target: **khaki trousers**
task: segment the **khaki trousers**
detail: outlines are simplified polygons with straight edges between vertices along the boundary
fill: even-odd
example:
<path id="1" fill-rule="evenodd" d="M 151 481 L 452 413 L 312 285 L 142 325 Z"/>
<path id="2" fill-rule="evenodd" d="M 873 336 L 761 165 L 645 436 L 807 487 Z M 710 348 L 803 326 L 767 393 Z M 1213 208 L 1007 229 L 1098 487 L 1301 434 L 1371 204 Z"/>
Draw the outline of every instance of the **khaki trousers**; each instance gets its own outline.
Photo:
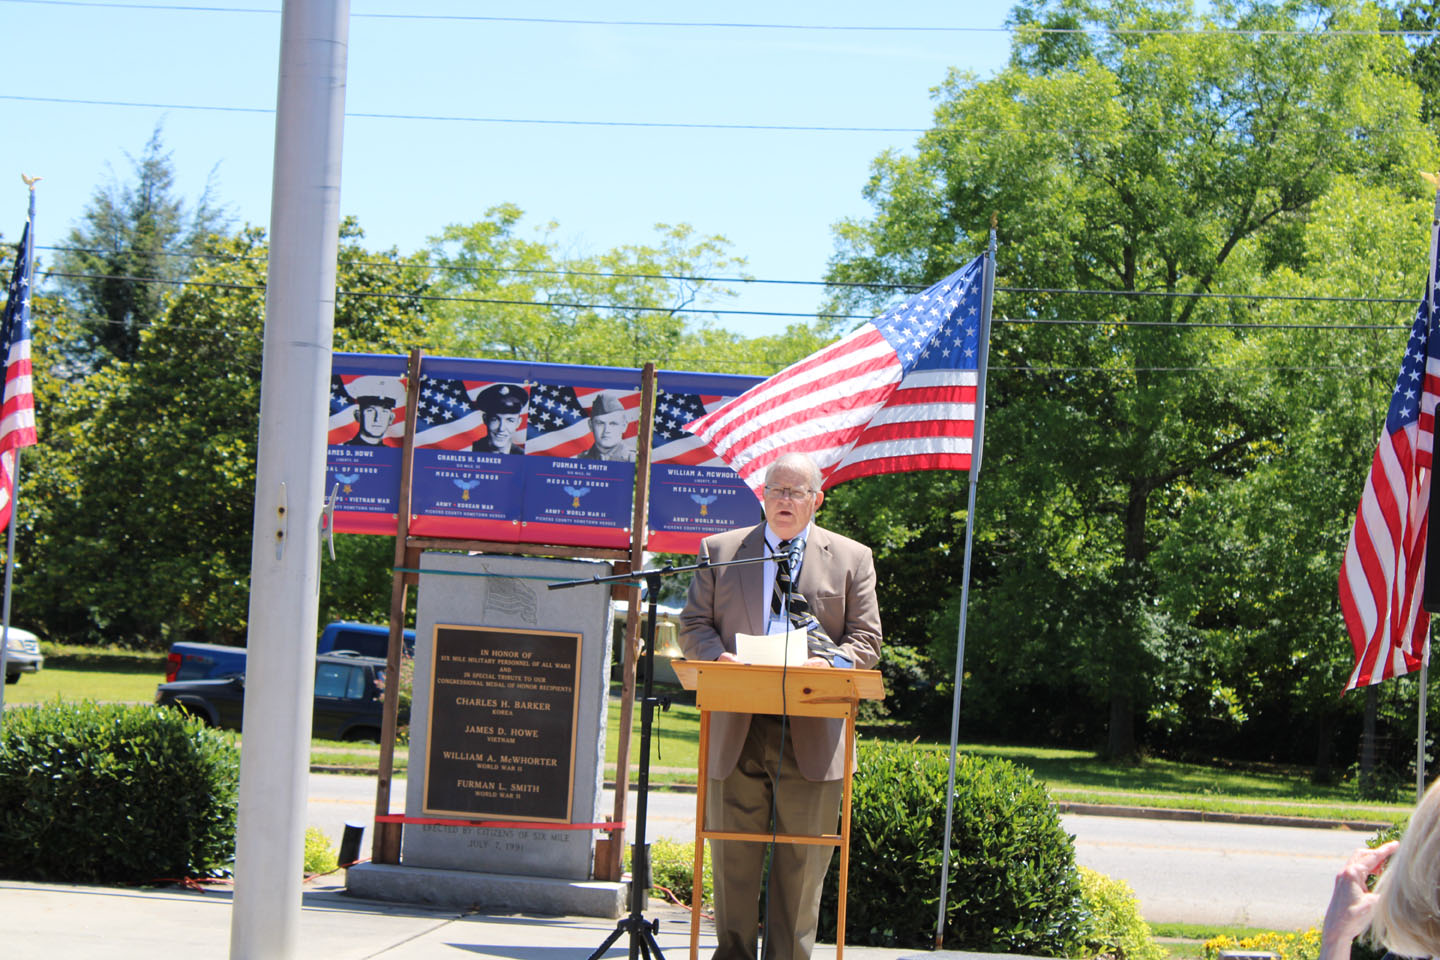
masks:
<path id="1" fill-rule="evenodd" d="M 781 751 L 781 717 L 758 714 L 752 718 L 747 738 L 734 771 L 723 780 L 711 779 L 707 782 L 706 827 L 711 830 L 771 833 L 772 797 L 775 808 L 775 833 L 814 835 L 837 832 L 844 781 L 806 781 L 797 769 L 789 725 Z M 803 960 L 810 957 L 815 939 L 822 886 L 835 847 L 775 843 L 769 877 L 768 908 L 769 924 L 764 945 L 764 960 Z M 718 945 L 712 960 L 755 960 L 765 858 L 768 844 L 761 842 L 711 840 Z"/>

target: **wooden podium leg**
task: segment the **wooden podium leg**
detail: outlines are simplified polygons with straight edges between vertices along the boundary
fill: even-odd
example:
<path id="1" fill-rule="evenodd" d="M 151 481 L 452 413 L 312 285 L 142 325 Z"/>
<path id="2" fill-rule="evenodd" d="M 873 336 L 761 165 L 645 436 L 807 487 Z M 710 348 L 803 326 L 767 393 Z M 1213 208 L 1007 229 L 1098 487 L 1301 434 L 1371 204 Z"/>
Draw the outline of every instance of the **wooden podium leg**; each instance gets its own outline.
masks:
<path id="1" fill-rule="evenodd" d="M 696 829 L 694 851 L 691 913 L 690 960 L 698 960 L 700 917 L 703 901 L 703 870 L 705 854 L 704 841 L 705 815 L 708 775 L 708 758 L 710 723 L 710 711 L 702 709 L 701 714 L 698 749 Z"/>
<path id="2" fill-rule="evenodd" d="M 850 838 L 852 783 L 854 768 L 855 728 L 858 710 L 858 701 L 852 701 L 846 721 L 847 731 L 839 850 L 840 854 L 838 889 L 836 960 L 843 960 L 846 925 L 846 907 L 848 887 L 849 844 Z"/>

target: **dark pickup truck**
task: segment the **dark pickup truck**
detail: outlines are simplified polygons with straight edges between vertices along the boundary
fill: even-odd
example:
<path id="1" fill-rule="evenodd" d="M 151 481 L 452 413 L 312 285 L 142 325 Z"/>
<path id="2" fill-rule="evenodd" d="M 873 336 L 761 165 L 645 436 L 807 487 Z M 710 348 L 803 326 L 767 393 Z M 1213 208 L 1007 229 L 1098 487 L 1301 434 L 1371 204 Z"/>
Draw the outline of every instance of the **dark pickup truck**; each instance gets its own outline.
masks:
<path id="1" fill-rule="evenodd" d="M 242 647 L 204 643 L 176 642 L 171 645 L 167 660 L 166 683 L 182 680 L 221 678 L 243 674 L 246 668 L 246 649 Z M 388 650 L 389 629 L 387 625 L 368 624 L 336 620 L 326 626 L 317 640 L 317 654 L 348 652 L 361 656 L 385 659 Z M 403 635 L 406 652 L 413 655 L 415 635 L 413 630 L 406 630 Z"/>
<path id="2" fill-rule="evenodd" d="M 381 691 L 383 687 L 386 665 L 385 660 L 348 654 L 317 654 L 311 736 L 326 739 L 380 741 L 382 710 Z M 239 730 L 242 722 L 245 681 L 243 673 L 215 679 L 193 679 L 162 683 L 157 688 L 155 704 L 175 708 L 200 718 L 210 725 Z"/>

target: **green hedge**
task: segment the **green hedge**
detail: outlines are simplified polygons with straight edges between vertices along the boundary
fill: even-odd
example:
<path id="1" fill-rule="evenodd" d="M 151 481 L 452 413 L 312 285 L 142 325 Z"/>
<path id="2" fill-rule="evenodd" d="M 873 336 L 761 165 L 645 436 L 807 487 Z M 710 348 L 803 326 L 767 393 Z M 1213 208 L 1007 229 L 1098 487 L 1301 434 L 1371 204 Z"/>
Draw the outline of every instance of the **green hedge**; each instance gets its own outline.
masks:
<path id="1" fill-rule="evenodd" d="M 233 858 L 240 751 L 230 739 L 175 711 L 150 707 L 57 702 L 49 705 L 7 711 L 0 726 L 0 876 L 13 879 L 71 882 L 143 882 L 210 875 L 223 871 Z"/>
<path id="2" fill-rule="evenodd" d="M 944 946 L 949 949 L 1048 956 L 1080 956 L 1092 937 L 1093 921 L 1084 903 L 1070 836 L 1064 831 L 1045 790 L 1029 771 L 1003 760 L 965 756 L 958 759 Z M 861 743 L 852 797 L 847 943 L 921 948 L 933 945 L 939 895 L 948 761 L 944 753 L 911 745 Z M 820 937 L 832 943 L 836 926 L 836 868 L 832 865 L 821 907 Z"/>

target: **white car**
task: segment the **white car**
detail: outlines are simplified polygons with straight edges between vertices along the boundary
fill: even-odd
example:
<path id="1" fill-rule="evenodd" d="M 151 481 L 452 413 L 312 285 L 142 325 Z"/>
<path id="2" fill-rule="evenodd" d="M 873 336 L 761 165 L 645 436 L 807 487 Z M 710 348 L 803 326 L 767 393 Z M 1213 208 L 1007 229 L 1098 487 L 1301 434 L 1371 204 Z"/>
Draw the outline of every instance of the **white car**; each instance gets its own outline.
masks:
<path id="1" fill-rule="evenodd" d="M 8 629 L 8 648 L 6 652 L 6 664 L 5 679 L 6 683 L 17 683 L 22 673 L 37 673 L 41 668 L 45 659 L 40 652 L 38 637 L 30 631 L 12 626 Z"/>

